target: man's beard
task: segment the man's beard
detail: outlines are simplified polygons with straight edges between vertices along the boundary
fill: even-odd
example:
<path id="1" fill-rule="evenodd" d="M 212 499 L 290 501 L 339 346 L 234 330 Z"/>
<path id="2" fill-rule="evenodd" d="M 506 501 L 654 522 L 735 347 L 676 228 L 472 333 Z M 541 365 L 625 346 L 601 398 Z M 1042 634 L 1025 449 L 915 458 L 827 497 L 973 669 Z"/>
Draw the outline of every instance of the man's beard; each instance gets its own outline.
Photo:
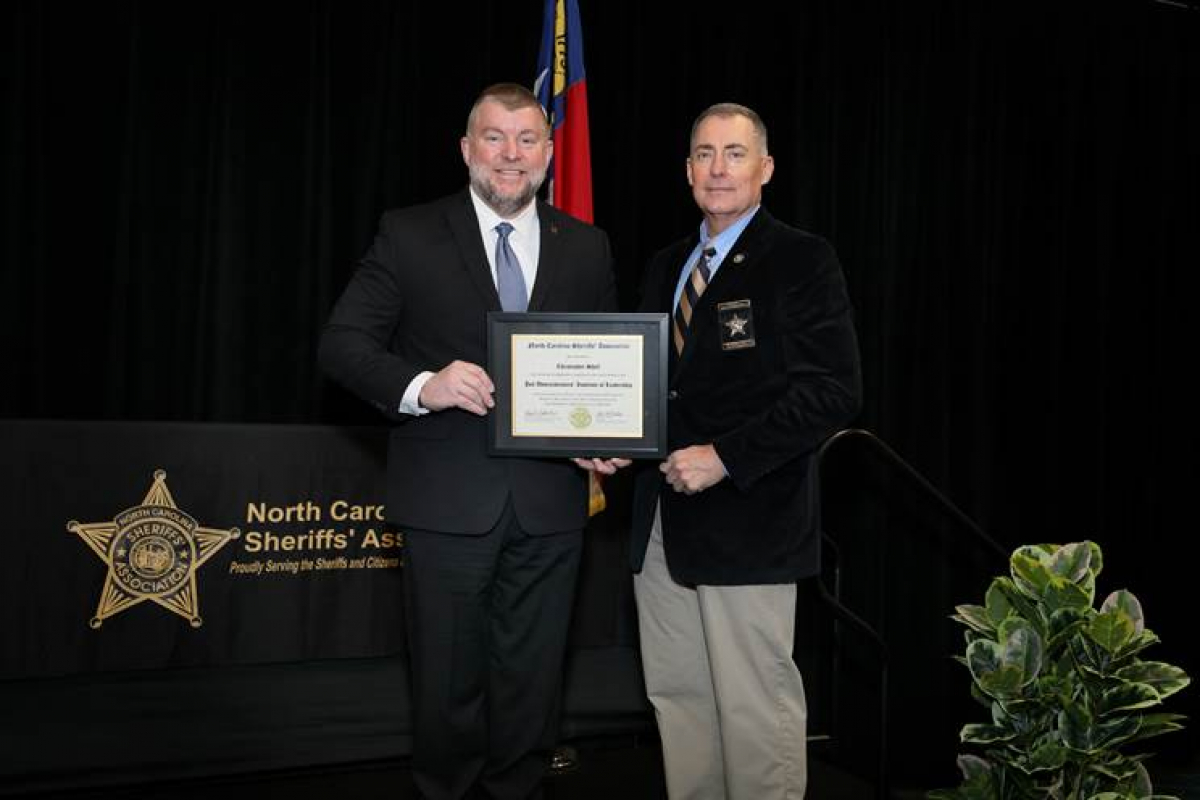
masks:
<path id="1" fill-rule="evenodd" d="M 491 170 L 481 165 L 470 165 L 469 172 L 471 186 L 483 201 L 501 217 L 513 217 L 533 199 L 545 178 L 545 171 L 528 172 L 529 182 L 525 189 L 516 195 L 510 196 L 501 194 L 494 189 L 489 179 Z"/>

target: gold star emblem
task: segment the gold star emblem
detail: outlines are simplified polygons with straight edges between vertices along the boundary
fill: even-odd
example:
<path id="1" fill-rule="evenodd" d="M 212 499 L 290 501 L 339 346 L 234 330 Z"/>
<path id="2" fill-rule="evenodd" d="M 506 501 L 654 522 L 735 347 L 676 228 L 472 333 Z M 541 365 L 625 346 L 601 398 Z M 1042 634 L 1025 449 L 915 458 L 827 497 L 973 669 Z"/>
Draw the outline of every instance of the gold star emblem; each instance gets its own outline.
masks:
<path id="1" fill-rule="evenodd" d="M 731 316 L 724 324 L 729 328 L 729 335 L 732 337 L 745 335 L 745 329 L 748 319 L 735 315 Z"/>
<path id="2" fill-rule="evenodd" d="M 112 521 L 92 523 L 67 522 L 67 530 L 80 536 L 84 541 L 109 568 L 94 617 L 89 621 L 90 628 L 99 629 L 105 619 L 147 600 L 183 617 L 195 628 L 202 626 L 196 584 L 196 570 L 229 541 L 241 535 L 237 527 L 224 530 L 201 527 L 196 520 L 177 507 L 167 486 L 165 470 L 156 470 L 154 481 L 141 504 L 120 512 Z"/>

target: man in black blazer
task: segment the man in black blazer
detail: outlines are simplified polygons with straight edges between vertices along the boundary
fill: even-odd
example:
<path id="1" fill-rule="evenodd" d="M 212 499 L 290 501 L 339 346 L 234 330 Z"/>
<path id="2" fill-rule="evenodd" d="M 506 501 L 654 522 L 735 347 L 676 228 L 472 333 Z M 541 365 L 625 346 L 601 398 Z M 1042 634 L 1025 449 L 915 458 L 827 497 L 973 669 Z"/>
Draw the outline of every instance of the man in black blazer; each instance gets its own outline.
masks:
<path id="1" fill-rule="evenodd" d="M 606 312 L 617 310 L 610 249 L 606 234 L 534 199 L 550 161 L 552 147 L 546 118 L 532 92 L 512 83 L 486 88 L 472 107 L 460 148 L 470 176 L 469 189 L 431 203 L 384 213 L 375 239 L 333 311 L 321 338 L 319 358 L 326 373 L 393 419 L 388 455 L 387 515 L 406 535 L 405 603 L 412 667 L 414 742 L 411 767 L 420 793 L 431 800 L 482 795 L 495 798 L 536 798 L 556 740 L 564 649 L 587 511 L 586 474 L 567 459 L 496 458 L 487 454 L 486 420 L 495 387 L 483 366 L 487 359 L 487 311 Z"/>
<path id="2" fill-rule="evenodd" d="M 697 233 L 655 254 L 648 267 L 641 310 L 674 314 L 668 400 L 669 457 L 656 469 L 639 467 L 635 478 L 632 557 L 646 685 L 659 723 L 670 798 L 757 800 L 802 797 L 806 787 L 806 708 L 802 682 L 793 660 L 796 583 L 819 569 L 818 509 L 812 458 L 821 443 L 856 415 L 860 401 L 860 369 L 851 309 L 838 259 L 827 241 L 777 221 L 761 205 L 762 189 L 774 171 L 764 125 L 754 110 L 734 104 L 719 104 L 704 111 L 693 126 L 686 174 L 704 218 Z"/>

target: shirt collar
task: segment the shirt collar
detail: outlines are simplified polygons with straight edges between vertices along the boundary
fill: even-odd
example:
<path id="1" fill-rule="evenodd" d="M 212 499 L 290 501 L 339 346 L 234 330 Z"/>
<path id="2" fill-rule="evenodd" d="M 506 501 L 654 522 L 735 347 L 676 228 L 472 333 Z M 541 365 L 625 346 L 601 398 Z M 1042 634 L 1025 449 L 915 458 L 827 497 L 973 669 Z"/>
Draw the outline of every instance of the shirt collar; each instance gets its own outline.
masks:
<path id="1" fill-rule="evenodd" d="M 700 242 L 697 249 L 702 250 L 712 247 L 717 251 L 715 256 L 710 260 L 710 264 L 717 265 L 721 263 L 729 251 L 753 218 L 762 204 L 755 206 L 730 226 L 715 236 L 709 237 L 706 220 L 701 222 L 699 232 Z"/>
<path id="2" fill-rule="evenodd" d="M 494 229 L 501 221 L 507 221 L 512 225 L 518 235 L 528 235 L 537 224 L 536 200 L 532 201 L 513 218 L 502 218 L 476 194 L 474 187 L 470 187 L 469 192 L 481 229 L 486 232 L 490 231 L 494 233 Z"/>

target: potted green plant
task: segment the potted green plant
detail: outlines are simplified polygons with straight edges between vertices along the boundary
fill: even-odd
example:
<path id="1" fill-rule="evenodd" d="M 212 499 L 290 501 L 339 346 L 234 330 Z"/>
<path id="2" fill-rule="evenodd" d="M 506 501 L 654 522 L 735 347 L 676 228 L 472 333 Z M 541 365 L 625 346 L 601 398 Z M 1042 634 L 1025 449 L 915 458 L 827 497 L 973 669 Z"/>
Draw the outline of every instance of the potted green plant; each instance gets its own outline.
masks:
<path id="1" fill-rule="evenodd" d="M 1103 566 L 1101 547 L 1090 541 L 1060 545 L 1020 546 L 1010 557 L 1010 576 L 995 577 L 985 595 L 985 605 L 960 605 L 952 618 L 966 626 L 966 655 L 954 657 L 970 669 L 972 695 L 990 711 L 990 722 L 966 724 L 961 730 L 960 741 L 978 753 L 960 755 L 958 763 L 963 779 L 959 787 L 929 792 L 929 798 L 972 800 L 1044 798 L 1048 800 L 1129 800 L 1155 797 L 1144 761 L 1150 754 L 1129 752 L 1134 743 L 1182 728 L 1182 715 L 1151 711 L 1191 682 L 1183 670 L 1167 663 L 1143 660 L 1139 654 L 1160 639 L 1146 627 L 1141 603 L 1125 590 L 1110 593 L 1097 609 L 1094 604 L 1097 577 Z"/>

